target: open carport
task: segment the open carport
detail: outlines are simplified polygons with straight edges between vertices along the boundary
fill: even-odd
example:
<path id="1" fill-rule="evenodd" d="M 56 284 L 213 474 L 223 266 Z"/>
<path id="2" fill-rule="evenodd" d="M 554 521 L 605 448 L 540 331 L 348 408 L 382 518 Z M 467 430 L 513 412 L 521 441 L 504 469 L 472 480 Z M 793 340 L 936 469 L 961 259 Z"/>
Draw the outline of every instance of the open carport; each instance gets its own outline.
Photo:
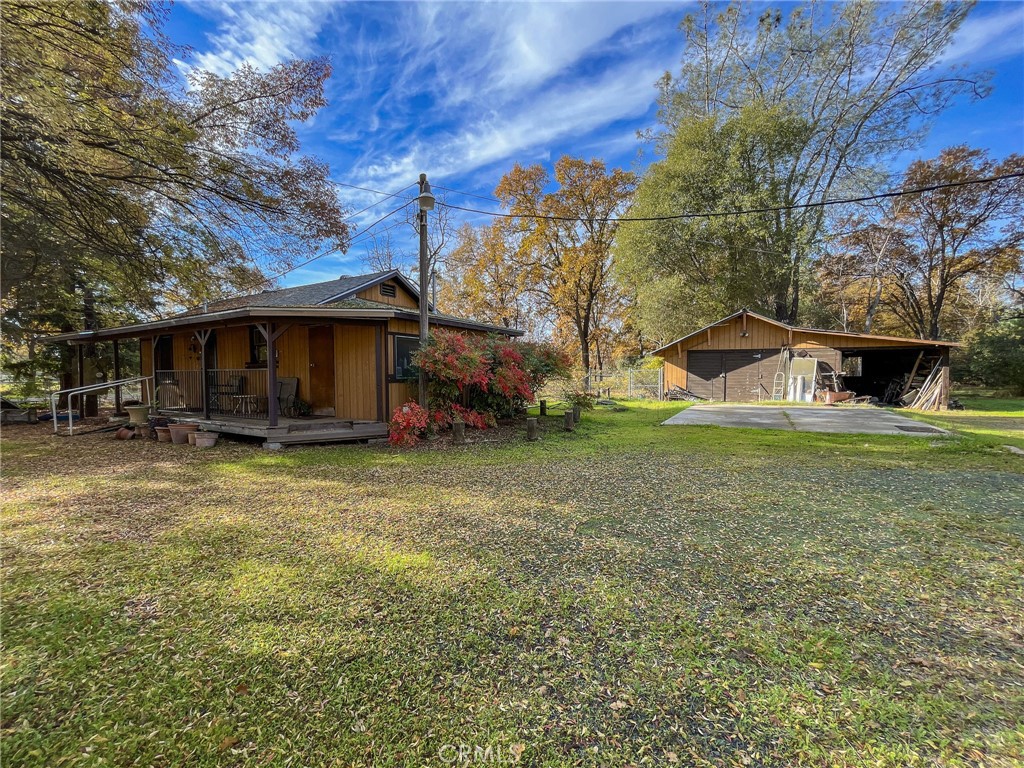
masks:
<path id="1" fill-rule="evenodd" d="M 945 430 L 918 422 L 891 410 L 871 407 L 797 406 L 773 406 L 718 404 L 701 404 L 688 408 L 662 423 L 667 426 L 684 425 L 709 425 L 727 427 L 834 433 L 931 436 L 948 434 Z"/>

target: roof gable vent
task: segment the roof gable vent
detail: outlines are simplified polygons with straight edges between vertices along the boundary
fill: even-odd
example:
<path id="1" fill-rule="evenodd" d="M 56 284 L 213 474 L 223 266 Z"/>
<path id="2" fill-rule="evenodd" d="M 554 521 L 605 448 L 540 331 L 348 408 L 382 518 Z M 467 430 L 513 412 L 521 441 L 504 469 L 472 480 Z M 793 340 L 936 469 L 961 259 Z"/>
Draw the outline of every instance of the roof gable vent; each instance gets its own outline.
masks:
<path id="1" fill-rule="evenodd" d="M 391 297 L 396 297 L 396 285 L 389 283 L 381 283 L 379 287 L 379 291 L 382 296 Z"/>

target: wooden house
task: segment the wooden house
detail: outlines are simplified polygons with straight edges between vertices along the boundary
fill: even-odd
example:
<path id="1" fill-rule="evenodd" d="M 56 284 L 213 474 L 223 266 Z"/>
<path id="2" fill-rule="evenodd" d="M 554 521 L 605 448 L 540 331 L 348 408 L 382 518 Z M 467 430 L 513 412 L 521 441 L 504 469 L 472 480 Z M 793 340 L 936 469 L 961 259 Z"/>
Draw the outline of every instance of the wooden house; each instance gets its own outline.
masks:
<path id="1" fill-rule="evenodd" d="M 746 310 L 741 311 L 665 345 L 652 353 L 665 360 L 664 379 L 667 390 L 676 385 L 704 399 L 733 402 L 747 402 L 788 398 L 788 390 L 784 385 L 782 397 L 778 396 L 778 382 L 787 381 L 793 359 L 811 357 L 828 365 L 821 367 L 843 373 L 843 386 L 860 396 L 873 396 L 885 402 L 894 391 L 935 371 L 942 383 L 938 407 L 947 407 L 949 394 L 949 349 L 958 345 L 950 342 L 795 327 Z"/>
<path id="2" fill-rule="evenodd" d="M 199 422 L 204 429 L 266 438 L 268 446 L 386 436 L 386 423 L 395 407 L 416 397 L 416 385 L 410 374 L 411 355 L 419 345 L 419 295 L 415 286 L 395 270 L 230 298 L 162 320 L 117 328 L 62 334 L 49 340 L 80 345 L 109 341 L 116 344 L 138 340 L 142 375 L 152 377 L 154 405 L 161 413 Z M 430 307 L 430 325 L 473 333 L 518 336 L 523 332 L 437 313 Z M 304 402 L 312 413 L 301 413 Z M 123 373 L 115 369 L 115 380 Z"/>

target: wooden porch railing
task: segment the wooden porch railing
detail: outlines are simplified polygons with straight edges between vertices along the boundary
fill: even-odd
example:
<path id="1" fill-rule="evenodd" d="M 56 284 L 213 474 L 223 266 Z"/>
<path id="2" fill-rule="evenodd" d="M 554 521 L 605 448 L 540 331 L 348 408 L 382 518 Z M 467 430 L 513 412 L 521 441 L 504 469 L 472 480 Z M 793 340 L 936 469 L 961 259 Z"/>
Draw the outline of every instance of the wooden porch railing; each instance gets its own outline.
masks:
<path id="1" fill-rule="evenodd" d="M 260 419 L 268 419 L 267 369 L 208 369 L 204 385 L 202 370 L 157 370 L 155 376 L 156 399 L 158 410 L 202 414 L 208 411 L 212 415 Z"/>

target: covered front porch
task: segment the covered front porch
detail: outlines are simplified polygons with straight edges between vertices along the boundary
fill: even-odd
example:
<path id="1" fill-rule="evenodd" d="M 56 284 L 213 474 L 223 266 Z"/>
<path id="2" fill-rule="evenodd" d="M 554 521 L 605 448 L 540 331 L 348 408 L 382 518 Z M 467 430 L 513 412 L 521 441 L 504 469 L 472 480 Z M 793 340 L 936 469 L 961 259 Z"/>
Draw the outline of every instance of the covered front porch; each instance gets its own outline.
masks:
<path id="1" fill-rule="evenodd" d="M 153 385 L 140 398 L 163 415 L 199 422 L 213 431 L 263 438 L 270 444 L 359 440 L 384 436 L 392 403 L 408 400 L 408 385 L 398 376 L 408 345 L 401 346 L 418 331 L 394 319 L 392 308 L 276 307 L 248 307 L 220 312 L 190 314 L 133 326 L 65 334 L 52 339 L 78 345 L 80 361 L 84 347 L 113 342 L 116 360 L 119 341 L 138 340 L 138 374 Z"/>
<path id="2" fill-rule="evenodd" d="M 178 368 L 154 370 L 154 407 L 161 414 L 180 421 L 198 423 L 203 430 L 263 439 L 269 449 L 285 445 L 368 440 L 387 437 L 387 424 L 380 420 L 335 415 L 333 406 L 328 414 L 310 413 L 308 404 L 298 397 L 299 387 L 307 382 L 297 376 L 279 376 L 265 362 L 262 367 L 250 365 L 244 368 Z M 195 339 L 200 345 L 200 360 L 206 360 L 202 333 L 195 333 Z M 274 348 L 270 345 L 270 354 L 275 357 Z M 333 382 L 330 397 L 334 399 Z"/>

